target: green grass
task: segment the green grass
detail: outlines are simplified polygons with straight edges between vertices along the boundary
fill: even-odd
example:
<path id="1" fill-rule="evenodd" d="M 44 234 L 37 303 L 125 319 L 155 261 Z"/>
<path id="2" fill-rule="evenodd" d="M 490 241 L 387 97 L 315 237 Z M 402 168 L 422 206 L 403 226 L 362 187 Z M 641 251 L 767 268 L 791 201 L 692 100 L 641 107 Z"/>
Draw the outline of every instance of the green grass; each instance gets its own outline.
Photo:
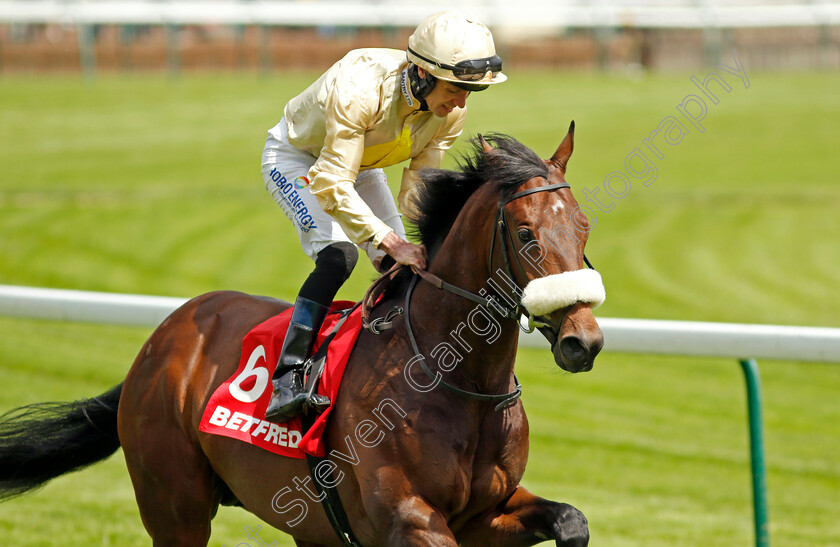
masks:
<path id="1" fill-rule="evenodd" d="M 0 283 L 180 296 L 227 288 L 293 299 L 310 267 L 284 217 L 264 189 L 258 167 L 265 131 L 279 119 L 284 103 L 316 75 L 290 73 L 267 78 L 244 74 L 160 78 L 108 75 L 86 85 L 71 77 L 9 78 L 0 79 Z M 840 118 L 840 75 L 833 73 L 750 74 L 750 88 L 727 76 L 734 89 L 708 108 L 704 134 L 692 129 L 677 146 L 663 145 L 657 180 L 649 187 L 636 183 L 608 214 L 600 211 L 586 251 L 604 277 L 609 296 L 598 316 L 840 326 L 840 214 L 836 128 Z M 603 354 L 592 372 L 577 377 L 557 372 L 545 351 L 521 350 L 518 365 L 531 425 L 531 458 L 524 484 L 543 495 L 575 504 L 589 517 L 595 546 L 747 545 L 752 541 L 751 500 L 743 382 L 735 360 Z M 577 121 L 576 148 L 568 175 L 582 204 L 581 189 L 598 187 L 666 116 L 679 116 L 675 106 L 696 90 L 687 73 L 641 77 L 572 73 L 513 73 L 509 83 L 471 98 L 467 135 L 499 131 L 513 135 L 547 158 L 559 144 L 571 119 Z M 761 361 L 764 392 L 771 534 L 773 545 L 840 545 L 840 404 L 840 370 L 836 365 Z M 149 330 L 0 318 L 0 411 L 32 402 L 94 396 L 121 380 Z M 148 545 L 120 453 L 105 463 L 55 481 L 40 492 L 0 505 L 0 534 L 6 545 Z M 213 547 L 248 542 L 242 526 L 259 524 L 256 518 L 238 509 L 222 509 L 214 522 Z M 362 260 L 338 297 L 357 300 L 373 274 Z M 262 538 L 291 546 L 280 533 L 264 529 Z M 393 183 L 402 167 L 388 170 Z"/>

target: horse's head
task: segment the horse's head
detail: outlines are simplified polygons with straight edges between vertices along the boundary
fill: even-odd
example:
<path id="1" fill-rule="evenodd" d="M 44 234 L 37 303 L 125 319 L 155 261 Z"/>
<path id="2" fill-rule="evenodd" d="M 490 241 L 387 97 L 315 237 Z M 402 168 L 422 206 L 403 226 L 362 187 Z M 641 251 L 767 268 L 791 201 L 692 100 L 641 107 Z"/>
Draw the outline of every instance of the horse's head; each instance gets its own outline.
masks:
<path id="1" fill-rule="evenodd" d="M 423 173 L 424 184 L 416 201 L 417 211 L 413 218 L 422 241 L 429 250 L 432 264 L 443 279 L 454 280 L 458 275 L 463 285 L 495 303 L 500 313 L 515 316 L 514 310 L 520 309 L 550 342 L 555 361 L 562 369 L 572 372 L 589 371 L 603 344 L 603 335 L 592 314 L 592 308 L 604 300 L 604 292 L 599 273 L 585 267 L 584 249 L 590 227 L 587 217 L 582 213 L 564 176 L 573 148 L 574 122 L 551 160 L 542 160 L 532 151 L 512 138 L 501 135 L 488 137 L 493 146 L 480 136 L 475 156 L 463 158 L 460 171 L 428 170 Z M 437 255 L 446 255 L 446 261 L 435 260 Z"/>
<path id="2" fill-rule="evenodd" d="M 584 249 L 590 227 L 587 217 L 580 209 L 565 178 L 566 167 L 573 150 L 574 126 L 573 121 L 567 134 L 552 157 L 543 161 L 546 171 L 544 175 L 535 176 L 518 185 L 505 187 L 499 199 L 491 269 L 497 274 L 504 271 L 522 288 L 521 303 L 530 320 L 550 342 L 555 361 L 564 371 L 577 372 L 590 370 L 603 344 L 603 335 L 591 311 L 604 301 L 604 290 L 600 276 L 595 270 L 585 266 Z M 503 147 L 497 150 L 481 138 L 485 156 L 500 163 L 514 161 Z M 502 141 L 502 146 L 511 146 Z"/>

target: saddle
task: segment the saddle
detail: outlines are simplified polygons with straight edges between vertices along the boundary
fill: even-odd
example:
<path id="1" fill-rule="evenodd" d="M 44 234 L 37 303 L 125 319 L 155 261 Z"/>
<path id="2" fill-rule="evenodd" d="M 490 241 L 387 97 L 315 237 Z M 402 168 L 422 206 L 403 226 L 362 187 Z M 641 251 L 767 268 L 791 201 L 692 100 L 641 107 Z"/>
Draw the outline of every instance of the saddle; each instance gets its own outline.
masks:
<path id="1" fill-rule="evenodd" d="M 293 419 L 283 424 L 274 424 L 264 420 L 265 410 L 271 395 L 271 378 L 278 359 L 291 314 L 290 309 L 259 324 L 244 336 L 239 365 L 232 375 L 216 389 L 205 407 L 199 428 L 202 432 L 237 439 L 280 455 L 302 459 L 308 454 L 312 456 L 322 456 L 326 453 L 322 437 L 331 408 L 316 416 Z M 333 303 L 316 340 L 313 354 L 305 364 L 305 387 L 309 393 L 317 391 L 335 401 L 348 359 L 362 327 L 376 333 L 392 327 L 394 319 L 403 312 L 401 307 L 394 308 L 382 317 L 371 318 L 372 312 L 388 285 L 404 267 L 397 265 L 386 272 L 373 283 L 360 302 L 338 301 Z"/>
<path id="2" fill-rule="evenodd" d="M 316 417 L 308 429 L 304 427 L 299 417 L 282 424 L 274 424 L 263 420 L 272 393 L 271 378 L 278 359 L 291 314 L 290 309 L 259 324 L 243 337 L 239 367 L 213 393 L 204 410 L 199 428 L 202 432 L 237 439 L 280 455 L 302 459 L 308 454 L 322 456 L 325 452 L 322 436 L 331 408 Z M 345 301 L 336 301 L 332 305 L 315 343 L 315 354 L 306 362 L 310 370 L 306 385 L 307 389 L 315 390 L 335 400 L 348 359 L 362 326 L 359 305 Z"/>

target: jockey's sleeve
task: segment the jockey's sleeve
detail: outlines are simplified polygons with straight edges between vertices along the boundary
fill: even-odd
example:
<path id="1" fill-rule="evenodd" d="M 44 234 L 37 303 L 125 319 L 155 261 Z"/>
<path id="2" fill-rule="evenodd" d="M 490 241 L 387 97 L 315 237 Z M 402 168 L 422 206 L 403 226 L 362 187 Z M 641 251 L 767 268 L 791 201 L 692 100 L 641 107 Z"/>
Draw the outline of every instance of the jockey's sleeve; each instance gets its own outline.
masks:
<path id="1" fill-rule="evenodd" d="M 415 204 L 417 199 L 418 185 L 420 181 L 419 170 L 426 168 L 439 168 L 441 164 L 446 151 L 452 146 L 454 142 L 462 133 L 466 119 L 466 108 L 453 111 L 447 118 L 447 123 L 440 128 L 435 136 L 421 152 L 411 160 L 410 166 L 404 169 L 398 199 L 399 209 L 407 218 L 412 219 L 416 218 Z"/>
<path id="2" fill-rule="evenodd" d="M 379 105 L 379 94 L 377 89 L 371 89 L 363 74 L 340 74 L 325 98 L 324 111 L 326 126 L 326 137 L 317 160 L 308 173 L 311 181 L 310 190 L 317 199 L 322 209 L 336 220 L 351 241 L 357 244 L 370 240 L 377 248 L 382 240 L 392 229 L 375 215 L 355 190 L 355 180 L 358 176 L 365 143 L 365 131 L 373 124 Z"/>

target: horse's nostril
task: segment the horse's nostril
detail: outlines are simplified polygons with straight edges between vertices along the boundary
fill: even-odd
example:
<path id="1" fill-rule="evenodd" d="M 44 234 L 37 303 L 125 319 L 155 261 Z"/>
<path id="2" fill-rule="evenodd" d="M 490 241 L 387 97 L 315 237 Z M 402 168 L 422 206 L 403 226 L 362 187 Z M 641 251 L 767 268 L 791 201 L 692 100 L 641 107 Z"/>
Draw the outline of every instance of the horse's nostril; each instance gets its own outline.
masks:
<path id="1" fill-rule="evenodd" d="M 585 360 L 587 352 L 580 340 L 574 336 L 567 336 L 562 339 L 560 343 L 560 349 L 564 359 L 568 362 L 577 364 L 584 360 Z"/>

